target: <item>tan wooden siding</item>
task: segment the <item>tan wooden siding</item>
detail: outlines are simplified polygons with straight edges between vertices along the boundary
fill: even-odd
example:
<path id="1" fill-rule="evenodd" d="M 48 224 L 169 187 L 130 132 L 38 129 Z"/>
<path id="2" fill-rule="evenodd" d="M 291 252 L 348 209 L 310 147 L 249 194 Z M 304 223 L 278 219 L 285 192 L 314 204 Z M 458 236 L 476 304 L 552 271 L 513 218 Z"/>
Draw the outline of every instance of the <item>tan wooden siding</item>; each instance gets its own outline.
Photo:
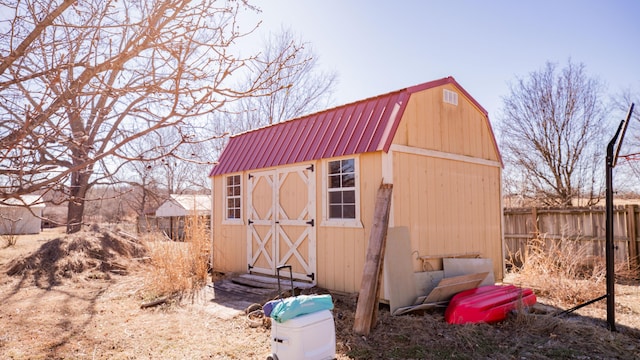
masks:
<path id="1" fill-rule="evenodd" d="M 445 86 L 426 90 L 413 94 L 408 103 L 403 118 L 393 142 L 395 144 L 421 148 L 474 157 L 494 161 L 499 161 L 499 155 L 486 117 L 459 91 L 452 85 Z M 442 102 L 444 88 L 458 93 L 458 106 Z"/>
<path id="2" fill-rule="evenodd" d="M 377 190 L 381 183 L 381 152 L 363 154 L 359 155 L 359 172 L 358 177 L 360 188 L 360 220 L 364 228 L 322 226 L 318 227 L 317 245 L 318 253 L 318 285 L 330 289 L 346 292 L 357 292 L 360 286 L 373 214 Z M 322 214 L 322 203 L 321 194 L 324 189 L 319 185 L 318 190 L 317 213 Z M 317 174 L 317 184 L 322 184 L 322 173 L 320 170 Z"/>
<path id="3" fill-rule="evenodd" d="M 395 226 L 409 226 L 412 246 L 414 271 L 423 271 L 423 264 L 417 257 L 472 253 L 476 252 L 493 260 L 496 278 L 501 279 L 503 275 L 502 264 L 500 183 L 500 167 L 491 166 L 403 153 L 394 153 L 394 175 L 393 220 Z"/>
<path id="4" fill-rule="evenodd" d="M 226 208 L 224 204 L 225 199 L 224 195 L 223 176 L 216 176 L 213 180 L 214 197 L 213 224 L 213 269 L 217 271 L 226 272 L 244 272 L 247 270 L 246 266 L 247 254 L 246 228 L 244 225 L 232 224 L 222 224 L 223 220 L 225 216 L 224 212 Z M 245 201 L 243 197 L 243 207 Z M 243 191 L 246 191 L 243 186 Z"/>

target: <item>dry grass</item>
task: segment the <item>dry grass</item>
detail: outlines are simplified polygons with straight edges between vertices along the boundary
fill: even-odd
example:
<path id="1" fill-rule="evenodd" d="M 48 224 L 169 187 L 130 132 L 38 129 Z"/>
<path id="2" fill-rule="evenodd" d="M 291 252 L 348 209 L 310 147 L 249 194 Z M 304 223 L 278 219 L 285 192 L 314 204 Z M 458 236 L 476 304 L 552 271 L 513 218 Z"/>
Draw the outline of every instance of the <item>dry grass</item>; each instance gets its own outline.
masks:
<path id="1" fill-rule="evenodd" d="M 582 242 L 565 239 L 557 241 L 549 241 L 542 237 L 530 240 L 525 253 L 512 255 L 510 263 L 511 271 L 517 274 L 520 281 L 535 289 L 537 294 L 557 301 L 564 304 L 575 305 L 591 300 L 606 293 L 606 270 L 605 259 L 589 255 L 589 245 Z M 628 279 L 633 276 L 634 272 L 626 262 L 620 262 L 615 265 L 616 280 Z M 518 267 L 514 264 L 523 264 Z"/>
<path id="2" fill-rule="evenodd" d="M 334 312 L 338 342 L 337 347 L 338 353 L 343 354 L 350 359 L 535 359 L 637 359 L 636 353 L 640 348 L 638 341 L 640 334 L 640 330 L 620 327 L 621 333 L 611 334 L 599 320 L 577 317 L 561 318 L 546 314 L 519 312 L 513 314 L 505 321 L 495 324 L 479 324 L 453 325 L 445 322 L 442 311 L 436 310 L 417 315 L 391 316 L 387 308 L 380 311 L 377 325 L 368 337 L 355 335 L 352 331 L 355 311 L 354 298 L 333 295 L 336 305 Z"/>
<path id="3" fill-rule="evenodd" d="M 185 219 L 184 242 L 167 241 L 159 235 L 148 239 L 147 242 L 152 265 L 151 270 L 148 274 L 145 289 L 145 298 L 155 298 L 169 296 L 177 296 L 192 295 L 206 284 L 209 265 L 210 234 L 205 217 L 193 215 Z"/>
<path id="4" fill-rule="evenodd" d="M 145 255 L 140 244 L 128 237 L 98 229 L 77 235 L 53 234 L 52 238 L 30 239 L 21 236 L 16 247 L 0 249 L 0 263 L 3 274 L 15 264 L 24 264 L 14 276 L 0 276 L 0 322 L 0 359 L 150 359 L 264 359 L 269 352 L 270 332 L 268 328 L 250 326 L 243 314 L 229 319 L 216 317 L 220 306 L 204 293 L 194 297 L 195 301 L 175 301 L 171 305 L 141 309 L 145 291 L 155 290 L 149 279 L 161 272 L 155 265 L 159 260 L 155 254 L 152 260 L 135 267 Z M 638 359 L 640 351 L 640 292 L 637 285 L 620 285 L 618 296 L 618 334 L 607 331 L 602 311 L 597 307 L 587 307 L 592 314 L 555 317 L 549 312 L 518 313 L 498 324 L 453 325 L 445 323 L 442 309 L 406 316 L 391 316 L 387 307 L 381 306 L 377 327 L 365 338 L 352 332 L 357 300 L 355 295 L 334 294 L 337 359 Z M 172 249 L 174 258 L 164 266 L 181 267 L 183 286 L 166 291 L 190 292 L 207 274 L 197 275 L 197 268 L 206 268 L 208 236 L 187 235 L 188 242 L 148 241 L 152 247 Z M 32 274 L 51 276 L 58 281 L 50 287 L 34 286 Z M 103 262 L 128 266 L 126 272 L 100 270 Z M 205 231 L 197 225 L 186 230 L 194 234 Z M 578 277 L 588 283 L 591 270 Z M 202 239 L 201 247 L 193 246 L 193 239 Z M 181 260 L 198 263 L 182 267 Z M 541 284 L 552 284 L 548 281 L 536 280 Z M 160 285 L 171 281 L 166 279 Z"/>

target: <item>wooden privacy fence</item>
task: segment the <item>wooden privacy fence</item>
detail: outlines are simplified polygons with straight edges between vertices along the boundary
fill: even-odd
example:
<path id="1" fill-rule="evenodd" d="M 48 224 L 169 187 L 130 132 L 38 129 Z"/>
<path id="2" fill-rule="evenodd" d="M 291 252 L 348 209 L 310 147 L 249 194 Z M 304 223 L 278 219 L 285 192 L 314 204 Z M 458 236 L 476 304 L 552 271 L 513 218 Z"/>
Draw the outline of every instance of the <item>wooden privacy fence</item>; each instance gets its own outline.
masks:
<path id="1" fill-rule="evenodd" d="M 605 257 L 606 226 L 606 215 L 604 207 L 591 207 L 589 208 L 504 208 L 504 235 L 507 259 L 511 255 L 519 253 L 524 254 L 528 242 L 537 237 L 547 242 L 570 241 L 578 241 L 584 244 L 586 248 L 586 254 L 579 254 L 591 257 Z M 638 205 L 616 206 L 613 215 L 615 258 L 616 262 L 627 262 L 634 268 L 638 266 L 638 239 L 639 231 L 638 224 L 640 223 Z"/>

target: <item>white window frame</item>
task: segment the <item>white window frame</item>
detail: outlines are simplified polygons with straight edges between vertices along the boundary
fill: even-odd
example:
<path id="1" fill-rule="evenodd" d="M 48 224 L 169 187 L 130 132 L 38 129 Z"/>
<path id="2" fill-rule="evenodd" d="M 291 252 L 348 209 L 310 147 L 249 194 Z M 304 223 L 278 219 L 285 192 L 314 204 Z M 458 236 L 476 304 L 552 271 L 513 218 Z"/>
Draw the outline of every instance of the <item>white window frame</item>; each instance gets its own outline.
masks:
<path id="1" fill-rule="evenodd" d="M 231 174 L 223 176 L 223 182 L 222 186 L 223 196 L 221 196 L 223 202 L 222 207 L 224 211 L 223 219 L 222 224 L 233 225 L 240 225 L 244 224 L 244 206 L 243 202 L 244 184 L 243 178 L 242 174 Z M 229 197 L 227 192 L 228 188 L 228 178 L 238 176 L 240 180 L 239 187 L 240 185 L 240 195 L 236 197 L 240 198 L 240 218 L 228 218 L 228 201 Z M 233 196 L 234 198 L 237 196 Z"/>
<path id="2" fill-rule="evenodd" d="M 341 227 L 364 228 L 361 221 L 360 196 L 360 180 L 359 157 L 355 156 L 326 159 L 323 161 L 322 172 L 322 221 L 321 226 L 332 227 Z M 329 163 L 333 161 L 346 160 L 349 159 L 354 159 L 355 191 L 355 219 L 341 219 L 329 218 L 329 188 L 328 184 L 329 168 Z"/>

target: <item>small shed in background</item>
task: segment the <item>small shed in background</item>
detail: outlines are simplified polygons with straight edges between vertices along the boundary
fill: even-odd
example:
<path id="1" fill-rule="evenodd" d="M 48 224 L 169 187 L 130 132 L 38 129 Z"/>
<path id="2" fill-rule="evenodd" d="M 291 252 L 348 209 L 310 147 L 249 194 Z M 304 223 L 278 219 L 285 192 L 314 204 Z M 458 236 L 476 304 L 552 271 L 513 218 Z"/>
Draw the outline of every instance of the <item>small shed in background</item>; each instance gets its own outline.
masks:
<path id="1" fill-rule="evenodd" d="M 486 110 L 451 76 L 352 103 L 233 136 L 210 173 L 213 191 L 213 267 L 215 271 L 274 276 L 279 265 L 292 265 L 294 279 L 333 290 L 352 293 L 360 290 L 370 233 L 373 227 L 376 195 L 381 184 L 393 184 L 389 227 L 407 227 L 408 240 L 402 243 L 389 239 L 387 246 L 403 247 L 403 251 L 389 256 L 385 271 L 396 265 L 409 264 L 409 271 L 402 278 L 422 283 L 430 277 L 419 274 L 443 270 L 443 259 L 451 257 L 477 256 L 491 261 L 490 270 L 499 282 L 503 277 L 503 263 L 501 182 L 502 162 Z M 426 284 L 416 284 L 417 289 L 425 288 Z M 389 300 L 389 293 L 381 295 Z"/>
<path id="2" fill-rule="evenodd" d="M 211 205 L 212 201 L 210 195 L 182 194 L 172 194 L 169 199 L 162 203 L 155 212 L 155 216 L 157 223 L 158 230 L 165 232 L 170 237 L 175 240 L 183 239 L 185 219 L 190 216 L 203 216 L 210 220 L 211 212 Z"/>
<path id="3" fill-rule="evenodd" d="M 39 195 L 25 195 L 19 198 L 0 199 L 0 235 L 12 235 L 37 234 L 41 232 L 42 224 L 42 213 L 45 206 Z"/>

